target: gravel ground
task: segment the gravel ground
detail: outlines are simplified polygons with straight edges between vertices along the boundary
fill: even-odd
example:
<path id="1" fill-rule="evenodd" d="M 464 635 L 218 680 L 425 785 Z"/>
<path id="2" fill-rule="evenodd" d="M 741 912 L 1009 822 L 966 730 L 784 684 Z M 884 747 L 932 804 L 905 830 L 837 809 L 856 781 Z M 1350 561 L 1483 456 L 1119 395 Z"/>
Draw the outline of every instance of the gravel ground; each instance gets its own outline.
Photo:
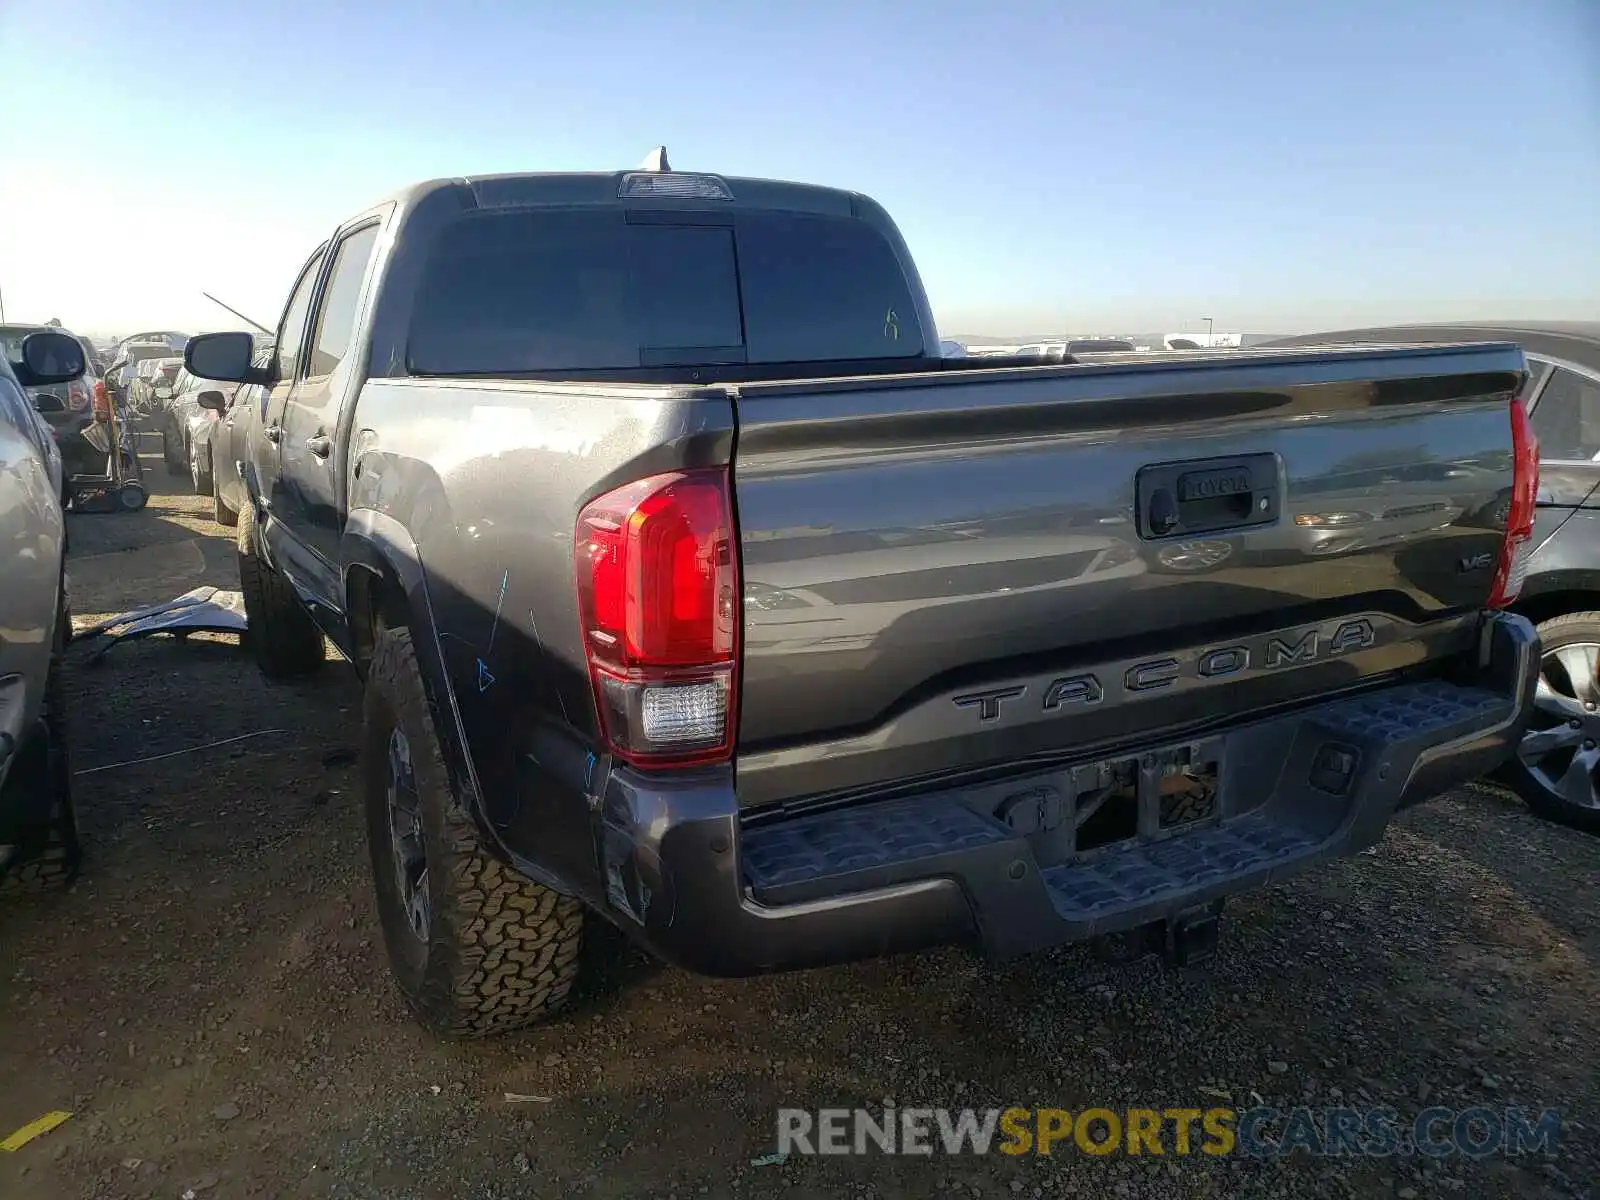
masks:
<path id="1" fill-rule="evenodd" d="M 1128 1197 L 1445 1196 L 1548 1197 L 1585 1195 L 1600 1163 L 1600 840 L 1538 822 L 1502 793 L 1474 788 L 1406 815 L 1377 849 L 1232 904 L 1217 962 L 1197 973 L 1100 963 L 1078 949 L 995 966 L 952 951 L 747 982 L 707 981 L 655 966 L 609 939 L 597 944 L 595 981 L 566 1020 L 528 1034 L 467 1046 L 435 1042 L 410 1022 L 387 976 L 368 885 L 352 758 L 358 691 L 347 668 L 333 663 L 316 683 L 268 687 L 227 638 L 123 644 L 96 667 L 75 647 L 68 686 L 87 870 L 70 894 L 0 905 L 0 1135 L 58 1107 L 73 1119 L 0 1161 L 0 1196 L 13 1200 L 89 1197 L 228 1197 L 1039 1196 Z M 800 1158 L 768 1165 L 778 1106 L 1246 1106 L 1264 1103 L 1392 1107 L 1408 1118 L 1426 1105 L 1560 1107 L 1567 1120 L 1555 1159 L 1092 1158 L 1070 1149 L 1050 1157 Z M 71 573 L 78 624 L 208 582 L 235 587 L 231 543 L 192 496 L 162 494 L 140 515 L 73 518 Z M 245 734 L 227 747 L 102 772 L 98 767 Z"/>

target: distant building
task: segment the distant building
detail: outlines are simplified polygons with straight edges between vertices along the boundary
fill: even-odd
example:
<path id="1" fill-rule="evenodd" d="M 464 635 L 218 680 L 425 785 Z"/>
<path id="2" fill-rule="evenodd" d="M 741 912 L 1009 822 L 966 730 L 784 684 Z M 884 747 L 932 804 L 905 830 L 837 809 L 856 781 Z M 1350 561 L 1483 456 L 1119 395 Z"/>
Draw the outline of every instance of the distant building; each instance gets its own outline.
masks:
<path id="1" fill-rule="evenodd" d="M 1198 333 L 1194 332 L 1164 333 L 1163 338 L 1164 347 L 1168 349 L 1249 348 L 1283 336 L 1282 334 L 1229 332 Z"/>

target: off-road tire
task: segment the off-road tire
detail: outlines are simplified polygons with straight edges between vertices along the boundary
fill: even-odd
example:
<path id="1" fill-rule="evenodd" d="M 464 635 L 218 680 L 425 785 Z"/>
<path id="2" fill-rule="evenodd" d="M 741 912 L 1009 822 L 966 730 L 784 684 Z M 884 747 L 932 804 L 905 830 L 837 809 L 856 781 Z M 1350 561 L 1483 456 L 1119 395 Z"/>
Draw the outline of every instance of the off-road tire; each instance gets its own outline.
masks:
<path id="1" fill-rule="evenodd" d="M 1534 814 L 1549 820 L 1593 833 L 1600 833 L 1600 811 L 1575 805 L 1544 788 L 1523 766 L 1520 759 L 1514 754 L 1492 777 L 1514 791 Z M 1600 612 L 1588 611 L 1567 614 L 1541 622 L 1538 626 L 1542 654 L 1571 644 L 1600 643 Z"/>
<path id="2" fill-rule="evenodd" d="M 233 528 L 237 526 L 239 518 L 239 514 L 227 506 L 221 496 L 220 489 L 213 486 L 212 494 L 213 504 L 212 512 L 213 520 L 222 527 Z"/>
<path id="3" fill-rule="evenodd" d="M 71 775 L 64 724 L 66 710 L 62 693 L 62 664 L 71 618 L 64 591 L 53 655 L 47 678 L 41 723 L 46 735 L 26 750 L 27 760 L 16 763 L 12 770 L 38 772 L 36 786 L 47 789 L 50 800 L 45 822 L 23 846 L 23 858 L 16 865 L 0 868 L 0 895 L 31 895 L 68 888 L 78 875 L 82 856 L 71 789 Z M 13 778 L 12 785 L 24 782 Z"/>
<path id="4" fill-rule="evenodd" d="M 362 774 L 377 905 L 393 976 L 417 1020 L 437 1035 L 456 1038 L 482 1037 L 511 1031 L 551 1018 L 563 1008 L 578 978 L 585 917 L 581 903 L 528 879 L 485 850 L 474 823 L 452 792 L 408 629 L 394 627 L 379 634 L 365 684 Z M 426 857 L 430 915 L 426 939 L 413 932 L 402 897 L 393 856 L 388 802 L 390 737 L 397 727 L 408 742 Z"/>
<path id="5" fill-rule="evenodd" d="M 262 674 L 270 679 L 289 679 L 312 674 L 325 660 L 324 635 L 301 604 L 290 584 L 261 558 L 253 504 L 246 503 L 237 523 L 236 546 L 240 580 L 248 627 L 244 640 Z"/>

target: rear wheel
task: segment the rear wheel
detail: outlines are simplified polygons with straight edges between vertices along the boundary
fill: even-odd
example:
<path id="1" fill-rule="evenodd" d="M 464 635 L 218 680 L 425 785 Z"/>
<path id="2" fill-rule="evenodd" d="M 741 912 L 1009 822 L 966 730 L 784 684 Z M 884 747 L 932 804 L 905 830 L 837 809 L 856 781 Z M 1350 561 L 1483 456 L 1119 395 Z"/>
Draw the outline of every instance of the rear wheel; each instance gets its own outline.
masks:
<path id="1" fill-rule="evenodd" d="M 1593 832 L 1600 832 L 1600 612 L 1581 612 L 1554 618 L 1538 625 L 1542 646 L 1541 673 L 1535 697 L 1533 719 L 1514 756 L 1499 775 L 1538 815 Z"/>
<path id="2" fill-rule="evenodd" d="M 290 584 L 261 558 L 254 507 L 247 502 L 237 521 L 236 551 L 248 628 L 244 639 L 262 673 L 270 679 L 293 678 L 313 673 L 325 659 L 323 634 L 299 601 Z"/>
<path id="3" fill-rule="evenodd" d="M 474 1037 L 508 1032 L 551 1017 L 563 1008 L 578 976 L 585 915 L 580 902 L 527 879 L 485 850 L 474 823 L 453 794 L 408 629 L 385 629 L 378 637 L 365 686 L 362 770 L 370 850 L 380 920 L 394 978 L 416 1017 L 430 1030 L 443 1036 Z"/>
<path id="4" fill-rule="evenodd" d="M 30 894 L 64 888 L 76 878 L 82 858 L 71 788 L 71 769 L 68 761 L 61 676 L 64 648 L 70 632 L 70 612 L 63 592 L 54 652 L 48 674 L 38 735 L 14 766 L 7 784 L 30 810 L 13 851 L 16 865 L 0 869 L 0 892 Z"/>

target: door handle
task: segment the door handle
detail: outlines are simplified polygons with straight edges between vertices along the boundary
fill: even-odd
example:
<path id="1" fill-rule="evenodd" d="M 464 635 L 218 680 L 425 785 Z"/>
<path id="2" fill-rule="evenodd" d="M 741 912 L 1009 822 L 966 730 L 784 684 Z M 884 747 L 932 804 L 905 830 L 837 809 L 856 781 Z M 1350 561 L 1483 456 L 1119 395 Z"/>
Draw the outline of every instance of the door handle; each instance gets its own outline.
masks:
<path id="1" fill-rule="evenodd" d="M 331 440 L 327 435 L 319 433 L 307 439 L 306 445 L 309 452 L 319 458 L 326 459 L 331 452 L 332 445 Z"/>
<path id="2" fill-rule="evenodd" d="M 1158 464 L 1140 468 L 1135 480 L 1136 510 L 1141 538 L 1149 539 L 1237 530 L 1271 523 L 1278 517 L 1280 484 L 1276 454 L 1268 452 L 1225 458 Z"/>
<path id="3" fill-rule="evenodd" d="M 277 424 L 273 424 L 264 428 L 262 432 L 269 442 L 279 443 L 281 438 L 281 427 Z"/>

